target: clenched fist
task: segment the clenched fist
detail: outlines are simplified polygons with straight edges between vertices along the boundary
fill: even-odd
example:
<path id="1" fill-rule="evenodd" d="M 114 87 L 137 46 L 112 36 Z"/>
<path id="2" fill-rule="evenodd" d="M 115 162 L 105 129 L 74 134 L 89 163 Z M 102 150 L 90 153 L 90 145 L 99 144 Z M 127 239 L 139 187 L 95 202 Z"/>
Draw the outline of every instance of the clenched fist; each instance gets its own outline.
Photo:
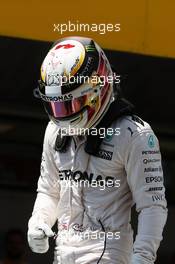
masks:
<path id="1" fill-rule="evenodd" d="M 49 237 L 53 237 L 54 235 L 54 233 L 48 225 L 44 223 L 39 223 L 41 224 L 32 225 L 30 226 L 29 224 L 29 228 L 27 236 L 28 236 L 28 242 L 30 247 L 33 252 L 38 253 L 43 253 L 47 252 L 49 248 L 49 244 L 48 239 Z"/>

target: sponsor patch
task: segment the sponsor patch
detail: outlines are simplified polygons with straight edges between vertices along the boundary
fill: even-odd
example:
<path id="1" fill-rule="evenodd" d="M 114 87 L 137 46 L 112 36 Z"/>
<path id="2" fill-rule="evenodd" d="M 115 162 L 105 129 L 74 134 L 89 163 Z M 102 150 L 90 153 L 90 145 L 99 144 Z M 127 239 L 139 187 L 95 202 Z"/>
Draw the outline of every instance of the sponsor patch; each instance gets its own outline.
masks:
<path id="1" fill-rule="evenodd" d="M 152 167 L 146 168 L 145 167 L 144 172 L 161 172 L 162 171 L 162 167 L 160 165 L 159 167 L 153 168 Z"/>
<path id="2" fill-rule="evenodd" d="M 62 95 L 58 96 L 50 96 L 42 95 L 41 93 L 41 98 L 46 101 L 50 101 L 51 102 L 52 101 L 57 102 L 55 101 L 61 102 L 69 100 L 72 100 L 73 99 L 73 95 L 71 94 Z"/>
<path id="3" fill-rule="evenodd" d="M 97 157 L 107 160 L 112 160 L 113 152 L 105 150 L 100 149 L 96 155 Z"/>
<path id="4" fill-rule="evenodd" d="M 145 192 L 158 191 L 162 191 L 163 189 L 163 187 L 151 187 Z"/>
<path id="5" fill-rule="evenodd" d="M 143 159 L 143 163 L 145 164 L 152 163 L 160 162 L 160 159 Z"/>
<path id="6" fill-rule="evenodd" d="M 142 155 L 155 154 L 160 154 L 160 150 L 150 150 L 146 151 L 142 151 Z"/>
<path id="7" fill-rule="evenodd" d="M 146 183 L 159 182 L 163 182 L 163 177 L 161 176 L 149 176 L 151 177 L 146 177 L 146 179 L 145 177 Z"/>
<path id="8" fill-rule="evenodd" d="M 152 198 L 153 202 L 160 201 L 164 200 L 164 195 L 153 195 Z"/>

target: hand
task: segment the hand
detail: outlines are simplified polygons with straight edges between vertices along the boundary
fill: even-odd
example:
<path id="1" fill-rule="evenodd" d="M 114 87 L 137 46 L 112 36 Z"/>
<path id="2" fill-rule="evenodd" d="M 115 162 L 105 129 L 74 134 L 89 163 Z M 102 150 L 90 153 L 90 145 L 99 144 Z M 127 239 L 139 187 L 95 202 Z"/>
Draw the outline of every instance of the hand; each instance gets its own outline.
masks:
<path id="1" fill-rule="evenodd" d="M 28 234 L 28 242 L 30 247 L 33 252 L 38 253 L 43 253 L 47 252 L 49 248 L 49 244 L 48 239 L 49 237 L 53 237 L 54 235 L 54 233 L 48 225 L 44 223 L 42 223 L 35 226 L 29 226 Z"/>

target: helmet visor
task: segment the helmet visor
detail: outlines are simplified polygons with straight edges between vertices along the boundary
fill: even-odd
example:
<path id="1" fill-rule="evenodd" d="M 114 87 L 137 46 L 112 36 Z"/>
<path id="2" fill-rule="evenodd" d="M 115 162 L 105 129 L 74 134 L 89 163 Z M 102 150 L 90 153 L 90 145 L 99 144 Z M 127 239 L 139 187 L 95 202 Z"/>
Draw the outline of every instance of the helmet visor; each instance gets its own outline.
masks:
<path id="1" fill-rule="evenodd" d="M 43 101 L 45 108 L 49 115 L 54 117 L 58 119 L 61 118 L 67 117 L 72 115 L 78 112 L 84 108 L 87 102 L 87 95 L 85 95 L 74 99 L 60 102 L 59 101 L 51 102 Z"/>

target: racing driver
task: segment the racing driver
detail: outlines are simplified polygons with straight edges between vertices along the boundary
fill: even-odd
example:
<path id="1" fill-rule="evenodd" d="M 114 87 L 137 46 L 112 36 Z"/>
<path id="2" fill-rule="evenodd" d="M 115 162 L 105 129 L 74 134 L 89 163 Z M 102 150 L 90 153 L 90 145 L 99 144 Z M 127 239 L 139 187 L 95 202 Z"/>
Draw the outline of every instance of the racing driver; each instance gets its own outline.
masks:
<path id="1" fill-rule="evenodd" d="M 162 239 L 162 234 L 167 216 L 167 212 L 159 143 L 150 125 L 134 114 L 132 105 L 124 99 L 116 88 L 117 79 L 103 50 L 91 38 L 77 37 L 66 37 L 55 42 L 42 63 L 41 70 L 41 77 L 39 81 L 39 93 L 50 120 L 46 129 L 43 147 L 41 166 L 41 173 L 38 183 L 37 195 L 32 215 L 28 225 L 28 242 L 32 251 L 38 253 L 44 253 L 48 251 L 49 245 L 49 238 L 54 236 L 56 242 L 54 264 L 141 264 L 155 264 L 157 250 Z M 133 233 L 130 223 L 131 208 L 134 204 L 138 213 L 138 226 L 135 240 L 133 243 Z M 52 228 L 57 220 L 58 226 L 58 233 L 54 235 Z"/>

